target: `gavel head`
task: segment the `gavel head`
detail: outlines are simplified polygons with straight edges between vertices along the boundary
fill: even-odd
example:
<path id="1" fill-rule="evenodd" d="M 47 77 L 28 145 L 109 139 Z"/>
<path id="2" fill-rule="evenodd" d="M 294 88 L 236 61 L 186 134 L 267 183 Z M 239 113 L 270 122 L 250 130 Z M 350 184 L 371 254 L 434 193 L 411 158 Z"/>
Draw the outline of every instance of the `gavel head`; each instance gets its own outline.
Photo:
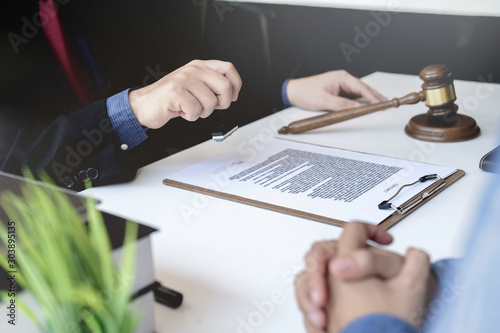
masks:
<path id="1" fill-rule="evenodd" d="M 438 64 L 425 67 L 420 73 L 419 76 L 424 82 L 422 85 L 422 89 L 425 95 L 425 104 L 430 108 L 428 114 L 433 117 L 445 117 L 449 119 L 455 115 L 458 109 L 454 102 L 456 99 L 455 90 L 453 84 L 452 75 L 447 65 L 442 64 Z"/>
<path id="2" fill-rule="evenodd" d="M 413 117 L 407 125 L 404 131 L 410 136 L 420 140 L 438 142 L 453 142 L 469 140 L 478 136 L 480 131 L 475 121 L 469 116 L 457 114 L 458 107 L 454 102 L 456 99 L 452 76 L 448 66 L 442 64 L 427 66 L 420 72 L 419 76 L 424 82 L 422 85 L 422 92 L 425 97 L 425 103 L 429 108 L 427 114 L 423 114 Z"/>

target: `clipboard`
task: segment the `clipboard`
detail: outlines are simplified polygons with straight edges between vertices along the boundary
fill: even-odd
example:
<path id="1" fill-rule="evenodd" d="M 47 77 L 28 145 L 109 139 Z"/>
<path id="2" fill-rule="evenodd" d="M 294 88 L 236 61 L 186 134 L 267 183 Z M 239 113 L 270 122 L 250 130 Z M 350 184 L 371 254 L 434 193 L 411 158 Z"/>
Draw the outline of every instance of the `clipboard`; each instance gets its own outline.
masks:
<path id="1" fill-rule="evenodd" d="M 244 197 L 193 185 L 169 179 L 164 179 L 162 184 L 202 194 L 211 196 L 261 208 L 286 214 L 319 222 L 331 225 L 343 227 L 347 222 L 336 219 L 323 216 L 281 206 Z M 457 171 L 444 179 L 444 185 L 430 195 L 424 198 L 417 204 L 403 214 L 394 213 L 378 224 L 383 229 L 387 230 L 399 222 L 450 186 L 466 174 L 463 170 L 457 169 Z M 422 195 L 425 189 L 417 194 Z"/>

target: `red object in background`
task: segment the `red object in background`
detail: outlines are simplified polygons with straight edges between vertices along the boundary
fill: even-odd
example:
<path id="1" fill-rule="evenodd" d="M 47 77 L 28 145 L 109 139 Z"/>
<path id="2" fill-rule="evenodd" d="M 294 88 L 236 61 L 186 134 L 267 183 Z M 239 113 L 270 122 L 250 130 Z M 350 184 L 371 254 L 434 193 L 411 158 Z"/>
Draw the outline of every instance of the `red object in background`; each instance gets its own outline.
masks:
<path id="1" fill-rule="evenodd" d="M 57 14 L 57 9 L 53 0 L 39 0 L 39 7 L 40 19 L 45 36 L 54 52 L 66 75 L 70 84 L 76 93 L 83 105 L 89 105 L 92 101 L 92 94 L 90 89 L 84 72 L 79 68 L 77 60 L 71 52 L 67 37 L 63 31 L 62 27 Z"/>

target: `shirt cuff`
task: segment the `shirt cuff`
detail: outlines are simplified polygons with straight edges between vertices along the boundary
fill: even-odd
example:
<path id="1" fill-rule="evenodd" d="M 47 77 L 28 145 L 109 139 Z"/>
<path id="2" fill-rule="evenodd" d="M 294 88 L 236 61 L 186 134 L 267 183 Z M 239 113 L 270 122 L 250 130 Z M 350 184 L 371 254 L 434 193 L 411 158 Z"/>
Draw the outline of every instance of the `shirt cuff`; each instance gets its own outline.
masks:
<path id="1" fill-rule="evenodd" d="M 130 88 L 123 91 L 110 97 L 106 100 L 106 104 L 108 112 L 108 115 L 115 130 L 118 142 L 122 150 L 128 150 L 133 148 L 148 138 L 143 127 L 140 124 L 134 115 L 132 111 L 128 97 Z"/>
<path id="2" fill-rule="evenodd" d="M 288 98 L 286 90 L 288 82 L 292 79 L 289 78 L 284 81 L 281 88 L 281 94 L 283 103 L 285 106 L 286 107 L 290 107 L 292 106 Z"/>
<path id="3" fill-rule="evenodd" d="M 341 330 L 341 333 L 364 333 L 368 332 L 373 333 L 392 333 L 390 332 L 399 333 L 417 333 L 414 327 L 413 327 L 408 323 L 397 317 L 385 314 L 373 314 L 371 315 L 367 315 L 357 319 L 350 323 L 345 328 Z"/>

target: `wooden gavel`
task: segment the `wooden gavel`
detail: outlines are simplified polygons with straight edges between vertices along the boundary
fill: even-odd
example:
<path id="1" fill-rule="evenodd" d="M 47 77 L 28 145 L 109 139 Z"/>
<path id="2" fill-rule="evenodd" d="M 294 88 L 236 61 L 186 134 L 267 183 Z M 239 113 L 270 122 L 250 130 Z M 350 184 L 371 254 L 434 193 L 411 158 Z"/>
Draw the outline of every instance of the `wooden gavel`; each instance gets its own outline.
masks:
<path id="1" fill-rule="evenodd" d="M 457 115 L 458 106 L 454 102 L 456 98 L 453 82 L 449 68 L 444 64 L 428 66 L 422 70 L 419 76 L 424 82 L 422 86 L 422 91 L 417 93 L 411 93 L 401 98 L 397 98 L 379 103 L 362 106 L 329 113 L 293 122 L 277 131 L 281 134 L 296 134 L 337 123 L 389 108 L 413 104 L 424 101 L 429 108 L 427 114 L 417 116 L 412 118 L 404 131 L 412 137 L 422 140 L 444 142 L 463 141 L 476 137 L 479 133 L 479 129 L 473 119 L 464 115 Z"/>
<path id="2" fill-rule="evenodd" d="M 374 104 L 371 104 L 353 108 L 345 109 L 341 111 L 332 112 L 325 114 L 308 118 L 290 123 L 289 125 L 282 127 L 277 131 L 281 134 L 296 134 L 341 122 L 379 111 L 387 109 L 392 107 L 396 108 L 402 105 L 416 104 L 417 103 L 425 100 L 425 95 L 423 91 L 418 93 L 411 93 L 401 98 L 394 98 L 390 100 Z"/>

